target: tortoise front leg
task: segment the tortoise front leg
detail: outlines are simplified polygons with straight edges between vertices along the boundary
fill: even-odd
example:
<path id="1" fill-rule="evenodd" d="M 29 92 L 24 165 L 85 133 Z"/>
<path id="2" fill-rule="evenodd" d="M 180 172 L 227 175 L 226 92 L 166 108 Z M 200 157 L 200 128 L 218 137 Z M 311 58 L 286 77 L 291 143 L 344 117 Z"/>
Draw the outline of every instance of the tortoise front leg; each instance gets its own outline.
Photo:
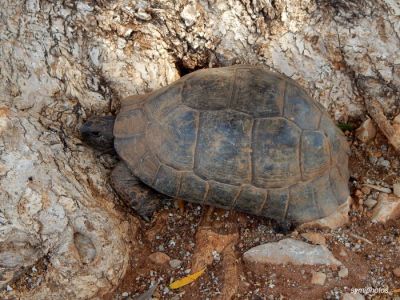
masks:
<path id="1" fill-rule="evenodd" d="M 118 195 L 126 205 L 136 211 L 135 212 L 148 222 L 152 215 L 160 206 L 160 194 L 142 183 L 138 178 L 134 176 L 130 170 L 124 162 L 119 162 L 112 171 L 111 176 L 111 184 Z"/>

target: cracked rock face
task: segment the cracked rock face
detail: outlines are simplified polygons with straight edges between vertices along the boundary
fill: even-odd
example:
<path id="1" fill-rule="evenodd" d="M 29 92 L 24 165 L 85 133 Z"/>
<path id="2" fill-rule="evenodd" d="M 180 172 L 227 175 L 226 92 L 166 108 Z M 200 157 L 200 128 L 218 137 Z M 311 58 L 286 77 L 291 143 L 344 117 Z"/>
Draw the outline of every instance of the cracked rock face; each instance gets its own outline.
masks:
<path id="1" fill-rule="evenodd" d="M 224 66 L 236 63 L 263 64 L 296 80 L 340 121 L 365 114 L 364 97 L 378 99 L 387 114 L 394 114 L 399 104 L 400 70 L 400 5 L 395 1 L 367 1 L 362 4 L 350 4 L 345 1 L 312 0 L 302 1 L 184 1 L 42 1 L 36 0 L 16 1 L 4 0 L 0 15 L 0 276 L 0 287 L 17 279 L 26 269 L 44 259 L 49 261 L 44 280 L 38 288 L 27 291 L 21 298 L 34 297 L 40 299 L 101 297 L 114 289 L 128 266 L 130 240 L 134 240 L 138 222 L 114 208 L 115 196 L 108 182 L 108 174 L 115 161 L 110 155 L 98 155 L 79 141 L 78 128 L 89 115 L 116 113 L 121 98 L 167 85 L 192 69 L 210 66 Z"/>

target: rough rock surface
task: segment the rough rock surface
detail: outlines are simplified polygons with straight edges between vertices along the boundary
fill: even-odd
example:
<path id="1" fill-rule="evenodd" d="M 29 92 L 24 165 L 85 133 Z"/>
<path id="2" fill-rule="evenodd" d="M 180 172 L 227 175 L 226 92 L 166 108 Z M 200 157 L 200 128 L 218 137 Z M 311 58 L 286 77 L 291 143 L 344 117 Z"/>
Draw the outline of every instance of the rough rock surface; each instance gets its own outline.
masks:
<path id="1" fill-rule="evenodd" d="M 390 220 L 400 218 L 400 198 L 392 194 L 387 194 L 381 193 L 378 198 L 378 202 L 373 211 L 372 212 L 372 221 L 376 222 L 380 222 L 384 223 Z"/>
<path id="2" fill-rule="evenodd" d="M 115 113 L 121 97 L 164 86 L 190 70 L 211 65 L 220 66 L 236 63 L 263 64 L 298 81 L 340 121 L 365 114 L 364 99 L 370 96 L 380 101 L 386 113 L 394 114 L 399 100 L 400 74 L 400 21 L 400 5 L 395 1 L 368 1 L 357 3 L 324 0 L 295 2 L 286 0 L 270 1 L 166 1 L 74 1 L 4 0 L 0 15 L 0 265 L 2 287 L 16 279 L 28 268 L 45 260 L 48 264 L 44 282 L 21 298 L 77 299 L 101 296 L 113 290 L 128 266 L 130 238 L 134 240 L 137 222 L 114 208 L 115 196 L 108 183 L 107 175 L 114 162 L 111 156 L 99 156 L 82 144 L 76 130 L 89 115 Z"/>
<path id="3" fill-rule="evenodd" d="M 356 130 L 356 137 L 361 141 L 365 143 L 366 143 L 371 140 L 376 136 L 376 129 L 374 125 L 372 120 L 368 118 L 367 120 L 363 122 L 361 126 Z"/>
<path id="4" fill-rule="evenodd" d="M 253 248 L 244 253 L 243 258 L 246 263 L 267 264 L 265 263 L 274 264 L 286 264 L 290 263 L 296 265 L 341 265 L 341 262 L 337 260 L 325 246 L 319 245 L 311 245 L 301 241 L 288 238 L 289 239 L 284 239 L 278 242 L 269 243 L 260 245 Z"/>

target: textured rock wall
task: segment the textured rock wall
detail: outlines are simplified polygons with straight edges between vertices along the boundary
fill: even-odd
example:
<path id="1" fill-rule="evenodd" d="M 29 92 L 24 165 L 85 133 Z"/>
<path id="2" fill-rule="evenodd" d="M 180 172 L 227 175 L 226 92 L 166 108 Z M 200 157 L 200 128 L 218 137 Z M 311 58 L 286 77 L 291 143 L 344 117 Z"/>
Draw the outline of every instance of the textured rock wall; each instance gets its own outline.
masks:
<path id="1" fill-rule="evenodd" d="M 378 98 L 389 116 L 399 111 L 400 65 L 400 4 L 393 0 L 370 1 L 318 0 L 292 1 L 276 0 L 142 1 L 117 0 L 111 1 L 46 1 L 32 0 L 20 1 L 2 0 L 0 12 L 0 277 L 0 285 L 4 287 L 38 262 L 45 261 L 47 266 L 44 279 L 37 287 L 21 294 L 21 298 L 86 298 L 104 295 L 115 288 L 129 264 L 129 243 L 134 241 L 138 222 L 114 208 L 115 196 L 108 183 L 107 175 L 115 160 L 109 155 L 100 156 L 81 144 L 77 130 L 84 120 L 92 114 L 104 114 L 117 111 L 120 98 L 166 85 L 192 69 L 238 63 L 263 64 L 298 81 L 340 121 L 365 116 L 364 97 Z"/>

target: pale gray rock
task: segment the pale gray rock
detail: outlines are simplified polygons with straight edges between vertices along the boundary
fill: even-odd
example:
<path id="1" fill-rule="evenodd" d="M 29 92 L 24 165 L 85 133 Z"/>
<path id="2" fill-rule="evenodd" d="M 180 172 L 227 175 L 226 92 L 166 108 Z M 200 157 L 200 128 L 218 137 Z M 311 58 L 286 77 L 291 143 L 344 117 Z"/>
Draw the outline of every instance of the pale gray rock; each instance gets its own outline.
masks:
<path id="1" fill-rule="evenodd" d="M 265 263 L 274 264 L 286 264 L 290 263 L 296 265 L 341 265 L 342 263 L 334 257 L 332 253 L 323 245 L 313 245 L 294 239 L 289 238 L 275 242 L 263 244 L 250 249 L 244 253 L 243 258 L 246 263 L 267 264 Z"/>
<path id="2" fill-rule="evenodd" d="M 372 209 L 377 203 L 377 200 L 374 199 L 370 197 L 364 202 L 364 204 L 368 209 Z"/>
<path id="3" fill-rule="evenodd" d="M 338 275 L 340 278 L 344 278 L 348 277 L 349 272 L 348 268 L 342 266 L 339 271 L 338 274 Z"/>
<path id="4" fill-rule="evenodd" d="M 169 261 L 169 265 L 173 268 L 176 269 L 180 268 L 181 264 L 182 266 L 182 261 L 177 259 L 173 259 Z"/>
<path id="5" fill-rule="evenodd" d="M 346 293 L 344 294 L 343 295 L 342 300 L 365 300 L 365 298 L 362 294 L 358 293 Z"/>
<path id="6" fill-rule="evenodd" d="M 180 15 L 184 21 L 186 26 L 190 27 L 190 26 L 194 25 L 198 16 L 198 13 L 196 9 L 196 2 L 189 4 L 184 7 Z"/>

